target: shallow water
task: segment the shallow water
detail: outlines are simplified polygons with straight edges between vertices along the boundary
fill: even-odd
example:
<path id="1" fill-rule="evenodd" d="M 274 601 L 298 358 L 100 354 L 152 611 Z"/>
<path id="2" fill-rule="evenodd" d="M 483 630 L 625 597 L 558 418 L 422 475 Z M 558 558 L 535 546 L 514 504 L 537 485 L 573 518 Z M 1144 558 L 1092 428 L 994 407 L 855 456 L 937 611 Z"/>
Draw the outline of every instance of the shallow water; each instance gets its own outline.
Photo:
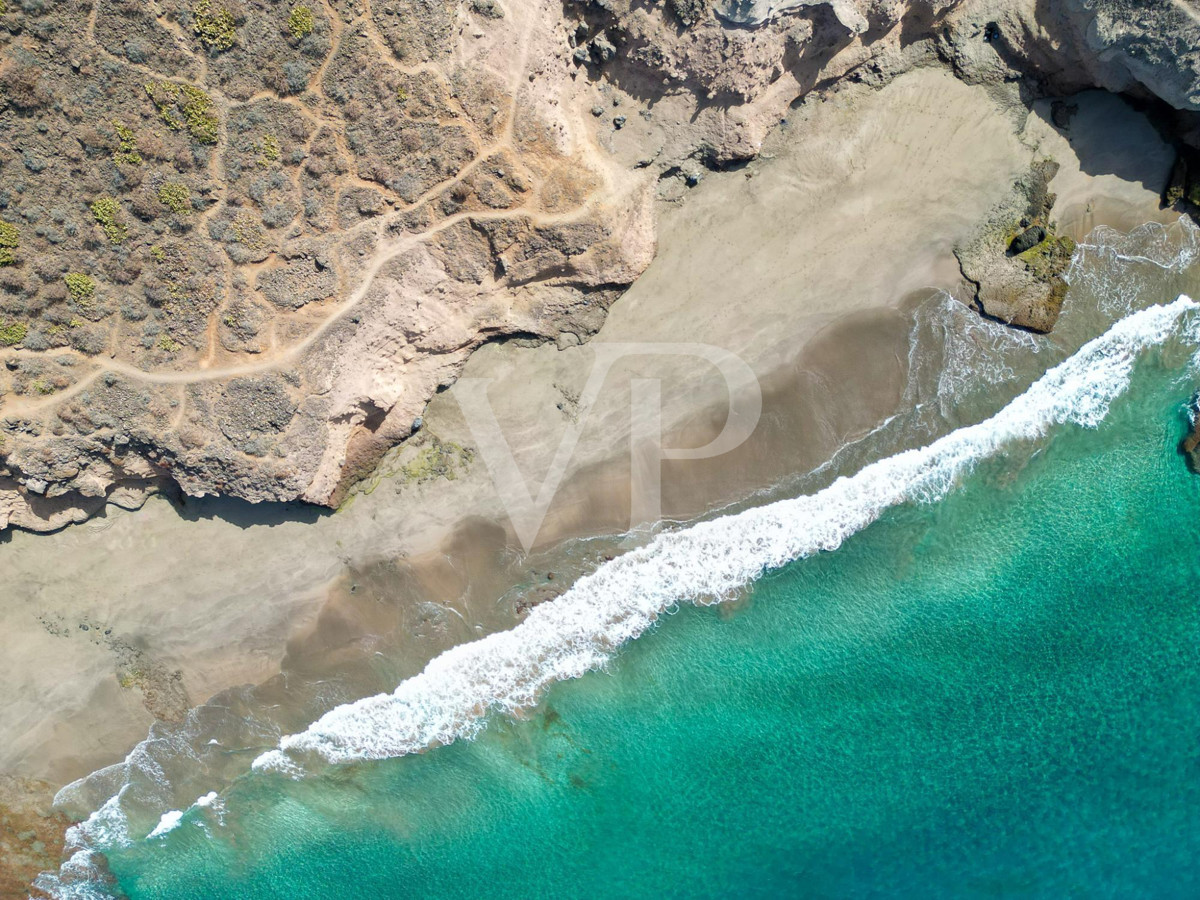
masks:
<path id="1" fill-rule="evenodd" d="M 1037 375 L 1132 308 L 1170 301 L 1193 277 L 1179 247 L 1148 231 L 1131 244 L 1115 237 L 1081 252 L 1073 279 L 1072 310 L 1054 342 L 999 339 L 995 331 L 958 328 L 945 338 L 936 371 L 914 376 L 913 413 L 898 435 L 881 434 L 875 448 L 960 426 L 927 457 L 891 460 L 807 508 L 800 502 L 709 524 L 618 564 L 638 579 L 598 581 L 586 611 L 611 601 L 604 639 L 572 655 L 551 642 L 510 670 L 513 700 L 496 708 L 538 706 L 513 720 L 472 702 L 470 691 L 499 684 L 464 648 L 431 678 L 318 722 L 263 765 L 153 838 L 90 832 L 122 892 L 131 897 L 709 896 L 723 894 L 830 896 L 1196 896 L 1200 887 L 1190 865 L 1200 850 L 1200 613 L 1189 590 L 1200 572 L 1195 535 L 1200 485 L 1175 448 L 1187 425 L 1182 406 L 1200 377 L 1189 369 L 1198 314 L 1191 308 L 1141 317 L 1160 324 L 1068 360 L 1058 381 L 1008 406 L 988 428 L 973 427 Z M 760 563 L 730 558 L 761 550 L 761 564 L 806 555 L 763 577 L 737 603 L 657 614 L 674 600 L 708 601 L 696 584 L 722 594 Z M 610 657 L 606 670 L 561 682 Z M 825 516 L 835 499 L 855 515 Z M 526 620 L 552 624 L 550 605 Z"/>
<path id="2" fill-rule="evenodd" d="M 1192 864 L 1200 850 L 1200 607 L 1195 603 L 1200 486 L 1175 449 L 1184 427 L 1178 383 L 1150 361 L 1097 432 L 1067 427 L 1030 458 L 1021 453 L 989 462 L 939 504 L 896 508 L 834 552 L 803 560 L 761 580 L 738 610 L 686 608 L 622 651 L 607 671 L 554 686 L 530 720 L 497 722 L 478 738 L 419 755 L 337 769 L 300 781 L 265 775 L 244 779 L 226 796 L 223 828 L 209 811 L 194 811 L 172 833 L 110 855 L 109 863 L 129 897 L 687 896 L 730 894 L 828 896 L 1196 896 L 1200 881 Z"/>

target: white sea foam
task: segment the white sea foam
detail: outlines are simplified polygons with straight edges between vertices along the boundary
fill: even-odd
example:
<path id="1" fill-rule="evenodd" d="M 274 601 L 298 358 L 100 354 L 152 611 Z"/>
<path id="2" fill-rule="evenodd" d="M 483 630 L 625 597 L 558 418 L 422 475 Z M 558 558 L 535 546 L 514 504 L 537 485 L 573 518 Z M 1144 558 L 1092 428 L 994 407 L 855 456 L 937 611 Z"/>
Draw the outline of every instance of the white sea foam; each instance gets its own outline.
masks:
<path id="1" fill-rule="evenodd" d="M 950 421 L 956 421 L 956 408 L 968 398 L 996 390 L 996 386 L 1011 382 L 1016 376 L 1013 366 L 1014 359 L 1042 352 L 1049 344 L 1049 338 L 1012 328 L 999 322 L 985 318 L 944 291 L 939 297 L 930 320 L 941 334 L 940 342 L 942 350 L 936 388 L 936 403 L 941 417 Z M 920 345 L 915 340 L 912 345 L 914 354 Z M 910 366 L 916 366 L 916 362 L 910 358 Z"/>
<path id="2" fill-rule="evenodd" d="M 1172 291 L 1169 275 L 1180 275 L 1188 271 L 1200 257 L 1200 230 L 1189 217 L 1183 216 L 1171 224 L 1146 223 L 1126 234 L 1107 226 L 1098 226 L 1077 247 L 1066 276 L 1074 294 L 1078 287 L 1089 299 L 1089 307 L 1109 316 L 1124 316 L 1138 306 L 1154 302 L 1163 290 Z M 1075 312 L 1069 296 L 1063 317 Z"/>
<path id="3" fill-rule="evenodd" d="M 147 839 L 151 839 L 167 833 L 171 831 L 179 825 L 183 817 L 184 813 L 179 810 L 169 810 L 162 815 L 158 824 L 147 836 Z"/>
<path id="4" fill-rule="evenodd" d="M 1126 389 L 1139 352 L 1169 339 L 1179 326 L 1199 306 L 1186 296 L 1174 302 L 1132 314 L 1053 369 L 991 419 L 955 431 L 924 448 L 907 451 L 875 463 L 813 495 L 778 502 L 658 536 L 652 543 L 605 565 L 553 601 L 540 605 L 517 627 L 449 650 L 432 661 L 422 673 L 403 682 L 395 691 L 338 707 L 254 762 L 255 769 L 299 775 L 313 758 L 335 763 L 406 755 L 477 734 L 489 713 L 513 713 L 533 705 L 548 686 L 604 666 L 619 646 L 645 632 L 662 613 L 683 602 L 702 604 L 721 600 L 770 569 L 835 548 L 897 504 L 942 498 L 973 466 L 1017 441 L 1037 440 L 1055 425 L 1070 423 L 1093 428 L 1102 421 L 1112 401 Z"/>
<path id="5" fill-rule="evenodd" d="M 184 816 L 184 812 L 180 810 L 169 810 L 163 813 L 158 824 L 147 836 L 147 840 L 166 834 L 179 826 Z M 195 800 L 194 807 L 199 808 L 219 807 L 219 795 L 215 792 L 209 792 Z"/>
<path id="6" fill-rule="evenodd" d="M 218 799 L 218 794 L 215 792 L 210 792 L 196 799 L 195 805 L 202 808 L 211 807 L 217 804 Z"/>
<path id="7" fill-rule="evenodd" d="M 653 543 L 602 567 L 556 600 L 535 608 L 521 626 L 445 653 L 394 692 L 339 707 L 255 762 L 255 768 L 302 775 L 310 755 L 334 762 L 402 755 L 475 734 L 490 711 L 511 712 L 532 705 L 548 685 L 604 665 L 620 645 L 643 632 L 664 612 L 681 602 L 710 603 L 750 582 L 765 570 L 835 547 L 896 503 L 938 499 L 975 464 L 1015 441 L 1037 439 L 1058 423 L 1097 426 L 1114 398 L 1125 390 L 1138 352 L 1167 340 L 1185 322 L 1183 337 L 1192 345 L 1200 341 L 1199 306 L 1184 296 L 1174 303 L 1133 313 L 1043 377 L 992 419 L 958 430 L 927 447 L 882 460 L 812 496 L 784 501 L 660 536 Z M 151 749 L 164 744 L 187 756 L 190 748 L 177 745 L 177 735 L 152 735 L 121 763 L 64 789 L 58 798 L 79 802 L 107 782 L 115 793 L 85 821 L 68 830 L 68 847 L 76 851 L 58 873 L 44 873 L 35 884 L 59 898 L 106 898 L 102 860 L 95 852 L 132 844 L 126 807 L 169 809 L 167 781 Z M 194 802 L 221 823 L 223 810 L 219 795 L 210 792 Z"/>

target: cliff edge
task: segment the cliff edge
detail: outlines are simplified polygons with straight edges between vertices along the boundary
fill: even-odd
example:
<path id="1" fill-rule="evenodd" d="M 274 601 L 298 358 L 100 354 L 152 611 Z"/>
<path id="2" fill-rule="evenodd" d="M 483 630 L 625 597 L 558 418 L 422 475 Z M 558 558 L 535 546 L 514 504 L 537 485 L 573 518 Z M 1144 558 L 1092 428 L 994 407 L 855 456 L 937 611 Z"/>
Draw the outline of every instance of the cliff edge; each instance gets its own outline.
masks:
<path id="1" fill-rule="evenodd" d="M 255 502 L 299 499 L 334 507 L 389 449 L 416 433 L 429 398 L 455 380 L 473 350 L 497 339 L 578 345 L 599 330 L 609 306 L 655 256 L 656 203 L 680 199 L 704 174 L 757 156 L 767 133 L 793 105 L 846 79 L 880 84 L 916 65 L 947 65 L 968 82 L 1026 81 L 1030 97 L 1097 86 L 1178 110 L 1181 140 L 1188 140 L 1199 98 L 1200 15 L 1192 2 L 861 0 L 671 0 L 653 5 L 625 0 L 301 0 L 171 0 L 100 3 L 0 0 L 0 525 L 48 531 L 85 519 L 110 503 L 135 508 L 151 492 L 175 485 L 188 495 L 224 494 Z"/>

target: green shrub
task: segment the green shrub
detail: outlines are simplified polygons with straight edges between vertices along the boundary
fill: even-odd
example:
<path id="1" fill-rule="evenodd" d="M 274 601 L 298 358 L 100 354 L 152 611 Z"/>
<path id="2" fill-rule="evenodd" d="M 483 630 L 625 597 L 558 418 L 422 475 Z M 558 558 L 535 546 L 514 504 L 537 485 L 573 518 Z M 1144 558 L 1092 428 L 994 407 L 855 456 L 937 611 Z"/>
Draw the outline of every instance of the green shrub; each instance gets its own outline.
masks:
<path id="1" fill-rule="evenodd" d="M 191 210 L 191 199 L 190 192 L 186 185 L 179 183 L 166 183 L 161 186 L 157 193 L 158 198 L 164 205 L 177 214 L 185 214 Z"/>
<path id="2" fill-rule="evenodd" d="M 300 39 L 312 33 L 315 26 L 315 18 L 311 9 L 307 6 L 300 5 L 291 10 L 288 20 L 288 30 L 296 39 Z"/>
<path id="3" fill-rule="evenodd" d="M 179 130 L 185 127 L 184 121 L 176 116 L 176 102 L 180 93 L 179 86 L 171 82 L 160 82 L 156 83 L 145 83 L 144 89 L 159 113 L 160 118 L 173 130 Z"/>
<path id="4" fill-rule="evenodd" d="M 240 210 L 231 221 L 231 227 L 235 240 L 239 243 L 251 249 L 257 250 L 262 248 L 265 244 L 265 237 L 262 227 L 248 210 Z"/>
<path id="5" fill-rule="evenodd" d="M 236 41 L 236 24 L 233 14 L 225 7 L 214 7 L 211 0 L 200 0 L 193 7 L 193 29 L 201 43 L 212 51 L 219 52 L 230 49 Z"/>
<path id="6" fill-rule="evenodd" d="M 281 148 L 278 139 L 273 135 L 267 135 L 263 139 L 258 149 L 260 153 L 259 165 L 266 168 L 271 163 L 279 160 L 281 153 Z"/>
<path id="7" fill-rule="evenodd" d="M 67 285 L 70 299 L 80 306 L 86 308 L 93 302 L 96 285 L 93 279 L 86 274 L 78 273 L 68 273 L 63 277 Z"/>
<path id="8" fill-rule="evenodd" d="M 184 97 L 183 112 L 186 125 L 193 138 L 202 143 L 213 144 L 218 140 L 219 121 L 214 111 L 211 98 L 203 91 L 189 85 L 182 85 L 182 90 Z"/>
<path id="9" fill-rule="evenodd" d="M 171 82 L 160 82 L 144 84 L 147 94 L 156 107 L 160 117 L 172 130 L 187 130 L 194 139 L 201 143 L 212 144 L 217 143 L 219 132 L 219 120 L 214 110 L 211 98 L 203 91 L 190 85 L 178 85 Z"/>
<path id="10" fill-rule="evenodd" d="M 119 221 L 120 207 L 112 197 L 101 197 L 92 203 L 90 209 L 96 221 L 103 229 L 110 242 L 115 245 L 123 243 L 127 236 L 126 226 Z"/>
<path id="11" fill-rule="evenodd" d="M 20 343 L 25 339 L 28 329 L 26 324 L 22 322 L 0 323 L 0 346 L 12 346 Z"/>
<path id="12" fill-rule="evenodd" d="M 157 343 L 158 348 L 164 352 L 173 353 L 179 350 L 181 345 L 168 334 L 163 334 L 159 339 Z"/>
<path id="13" fill-rule="evenodd" d="M 119 144 L 118 150 L 113 156 L 114 161 L 120 164 L 125 164 L 137 166 L 143 164 L 143 159 L 137 151 L 136 137 L 131 129 L 119 121 L 114 121 L 113 124 L 118 136 Z"/>
<path id="14" fill-rule="evenodd" d="M 0 221 L 0 267 L 9 266 L 16 264 L 16 256 L 13 251 L 18 247 L 20 234 L 17 227 L 7 222 Z"/>

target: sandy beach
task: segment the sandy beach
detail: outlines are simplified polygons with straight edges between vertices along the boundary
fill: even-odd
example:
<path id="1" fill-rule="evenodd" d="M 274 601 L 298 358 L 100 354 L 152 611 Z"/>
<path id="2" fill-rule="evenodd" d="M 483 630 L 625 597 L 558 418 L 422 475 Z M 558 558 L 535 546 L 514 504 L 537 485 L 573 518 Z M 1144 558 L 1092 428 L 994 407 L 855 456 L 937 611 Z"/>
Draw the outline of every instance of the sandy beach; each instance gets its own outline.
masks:
<path id="1" fill-rule="evenodd" d="M 584 346 L 489 344 L 472 356 L 462 377 L 491 380 L 487 396 L 527 482 L 538 485 L 567 429 L 579 424 L 579 441 L 536 542 L 543 555 L 565 540 L 618 534 L 654 523 L 630 520 L 630 468 L 658 463 L 630 453 L 630 382 L 658 379 L 668 447 L 700 446 L 724 428 L 728 404 L 725 382 L 712 366 L 692 356 L 630 355 L 615 363 L 592 409 L 577 408 L 600 345 L 684 341 L 720 347 L 745 361 L 763 387 L 763 418 L 750 439 L 726 456 L 664 463 L 662 517 L 688 520 L 814 468 L 894 413 L 908 377 L 912 304 L 934 290 L 969 297 L 953 252 L 1036 159 L 1051 157 L 1060 167 L 1052 183 L 1060 232 L 1079 239 L 1100 224 L 1123 229 L 1178 216 L 1158 204 L 1175 155 L 1143 117 L 1111 94 L 1079 94 L 1067 129 L 1053 126 L 1048 100 L 1032 108 L 932 68 L 906 74 L 879 90 L 857 84 L 805 101 L 770 136 L 759 159 L 735 171 L 709 173 L 683 197 L 658 201 L 661 236 L 654 263 L 613 308 L 598 336 Z M 123 757 L 158 717 L 169 720 L 231 687 L 268 682 L 290 667 L 311 674 L 359 664 L 373 632 L 411 647 L 405 665 L 415 668 L 445 647 L 511 623 L 518 611 L 497 599 L 515 584 L 568 580 L 569 570 L 548 580 L 543 556 L 522 554 L 481 454 L 450 461 L 453 478 L 425 476 L 416 461 L 432 441 L 469 448 L 476 444 L 452 386 L 429 403 L 420 441 L 394 452 L 341 510 L 328 514 L 300 505 L 256 507 L 235 501 L 203 500 L 177 505 L 156 497 L 134 513 L 110 507 L 105 516 L 49 536 L 7 531 L 0 539 L 8 601 L 0 610 L 8 650 L 0 664 L 7 699 L 0 713 L 0 774 L 36 780 L 47 792 Z"/>

